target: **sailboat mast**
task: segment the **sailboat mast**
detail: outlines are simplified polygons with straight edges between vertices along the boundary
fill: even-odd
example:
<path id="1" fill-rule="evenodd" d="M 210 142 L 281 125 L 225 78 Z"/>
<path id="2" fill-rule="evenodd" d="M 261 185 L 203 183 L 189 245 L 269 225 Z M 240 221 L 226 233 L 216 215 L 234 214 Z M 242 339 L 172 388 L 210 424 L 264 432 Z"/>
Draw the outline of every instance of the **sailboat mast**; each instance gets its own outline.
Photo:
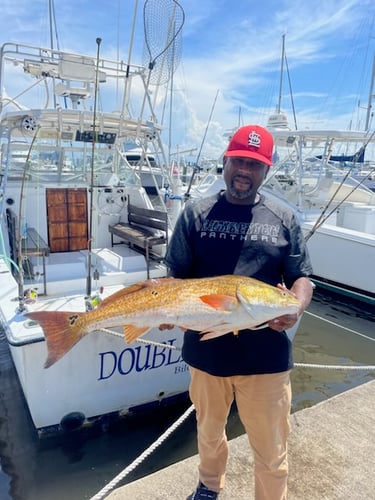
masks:
<path id="1" fill-rule="evenodd" d="M 372 99 L 374 96 L 374 92 L 373 94 L 374 89 L 375 73 L 375 53 L 374 55 L 373 61 L 372 74 L 370 84 L 369 94 L 368 103 L 367 109 L 365 126 L 365 130 L 368 131 L 370 126 L 370 122 L 372 115 Z"/>
<path id="2" fill-rule="evenodd" d="M 281 64 L 280 75 L 279 94 L 278 103 L 277 105 L 276 112 L 279 113 L 281 112 L 281 104 L 282 94 L 283 74 L 283 70 L 285 54 L 285 34 L 283 34 L 282 37 L 282 51 Z"/>
<path id="3" fill-rule="evenodd" d="M 54 48 L 53 31 L 53 0 L 49 0 L 49 20 L 50 38 L 50 47 L 53 51 Z"/>
<path id="4" fill-rule="evenodd" d="M 269 116 L 268 122 L 267 126 L 272 129 L 288 129 L 288 122 L 286 114 L 282 113 L 281 110 L 282 93 L 283 83 L 284 60 L 287 68 L 287 62 L 285 54 L 285 33 L 282 36 L 282 42 L 281 65 L 280 71 L 279 94 L 278 100 L 277 102 L 275 112 Z"/>

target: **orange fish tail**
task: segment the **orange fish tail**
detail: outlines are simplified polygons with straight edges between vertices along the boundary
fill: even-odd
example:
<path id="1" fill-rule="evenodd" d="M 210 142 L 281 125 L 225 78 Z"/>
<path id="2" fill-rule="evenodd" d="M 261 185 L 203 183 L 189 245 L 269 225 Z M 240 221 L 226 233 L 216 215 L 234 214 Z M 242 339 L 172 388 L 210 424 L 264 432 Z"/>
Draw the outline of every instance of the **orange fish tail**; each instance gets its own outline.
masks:
<path id="1" fill-rule="evenodd" d="M 27 317 L 39 323 L 43 330 L 47 344 L 48 354 L 44 367 L 48 368 L 62 357 L 86 334 L 75 324 L 81 313 L 69 312 L 36 311 L 27 314 Z"/>

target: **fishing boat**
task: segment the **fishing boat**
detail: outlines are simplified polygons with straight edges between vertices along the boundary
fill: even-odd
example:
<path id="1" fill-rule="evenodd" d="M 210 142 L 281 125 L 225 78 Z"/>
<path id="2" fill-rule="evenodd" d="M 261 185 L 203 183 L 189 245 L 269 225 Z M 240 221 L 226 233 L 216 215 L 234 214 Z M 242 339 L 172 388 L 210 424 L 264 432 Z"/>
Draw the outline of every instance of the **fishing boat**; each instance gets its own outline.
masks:
<path id="1" fill-rule="evenodd" d="M 306 239 L 314 271 L 313 280 L 321 287 L 371 303 L 375 303 L 375 193 L 364 184 L 365 176 L 361 180 L 353 175 L 363 161 L 365 149 L 375 141 L 375 133 L 367 131 L 320 130 L 291 130 L 286 127 L 269 127 L 275 142 L 273 166 L 261 188 L 261 191 L 287 205 L 294 211 L 301 223 Z M 211 195 L 225 188 L 222 176 L 211 171 L 188 193 L 192 199 Z M 349 146 L 356 151 L 351 155 L 341 155 L 342 151 L 346 151 Z"/>
<path id="2" fill-rule="evenodd" d="M 375 301 L 374 261 L 375 257 L 375 197 L 373 192 L 352 176 L 350 168 L 344 169 L 338 155 L 333 152 L 335 147 L 347 148 L 348 144 L 367 146 L 374 138 L 374 134 L 365 131 L 313 130 L 299 130 L 295 131 L 271 130 L 275 140 L 277 152 L 277 158 L 262 188 L 269 195 L 286 201 L 293 206 L 300 219 L 312 261 L 314 273 L 313 278 L 319 285 L 359 299 L 371 302 Z M 362 151 L 361 147 L 354 156 L 360 155 Z"/>
<path id="3" fill-rule="evenodd" d="M 43 332 L 39 324 L 27 318 L 26 313 L 32 311 L 89 311 L 115 292 L 147 278 L 165 277 L 167 271 L 162 261 L 165 253 L 170 222 L 158 178 L 154 187 L 156 195 L 152 201 L 143 184 L 138 166 L 152 174 L 156 160 L 161 166 L 168 165 L 161 138 L 161 129 L 151 102 L 149 84 L 151 67 L 101 57 L 101 40 L 97 38 L 94 56 L 10 42 L 2 45 L 0 55 L 0 152 L 1 156 L 0 187 L 0 317 L 14 363 L 33 422 L 38 432 L 78 427 L 106 415 L 122 415 L 152 405 L 163 405 L 187 394 L 189 380 L 188 369 L 178 352 L 182 342 L 182 330 L 175 328 L 164 333 L 155 328 L 133 345 L 125 344 L 122 332 L 117 330 L 94 332 L 77 345 L 57 363 L 45 370 L 47 350 Z M 156 198 L 158 211 L 167 213 L 165 230 L 150 227 L 153 253 L 145 252 L 146 245 L 128 245 L 111 230 L 114 226 L 128 223 L 129 202 L 140 209 L 154 211 Z M 122 96 L 120 106 L 110 100 L 115 93 Z M 99 107 L 99 102 L 107 104 L 106 108 L 119 110 L 108 112 Z M 163 172 L 162 179 L 168 179 L 168 172 Z M 176 5 L 172 22 L 176 23 Z M 134 162 L 134 147 L 138 156 Z"/>

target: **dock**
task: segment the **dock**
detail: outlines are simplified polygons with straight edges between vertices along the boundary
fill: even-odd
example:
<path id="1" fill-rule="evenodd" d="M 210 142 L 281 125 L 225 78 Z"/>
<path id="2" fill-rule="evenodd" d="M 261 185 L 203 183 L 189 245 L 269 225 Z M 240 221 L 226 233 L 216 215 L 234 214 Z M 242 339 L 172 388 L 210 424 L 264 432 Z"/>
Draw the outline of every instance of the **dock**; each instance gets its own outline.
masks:
<path id="1" fill-rule="evenodd" d="M 368 500 L 375 499 L 375 476 L 374 472 L 375 454 L 375 381 L 371 381 L 318 404 L 292 414 L 291 418 L 292 430 L 289 441 L 289 467 L 288 500 Z M 115 489 L 105 498 L 112 500 L 163 500 L 184 500 L 195 488 L 197 481 L 198 456 L 193 456 L 143 478 Z M 229 441 L 229 456 L 225 488 L 219 496 L 220 500 L 250 500 L 254 499 L 253 476 L 253 461 L 246 434 Z"/>

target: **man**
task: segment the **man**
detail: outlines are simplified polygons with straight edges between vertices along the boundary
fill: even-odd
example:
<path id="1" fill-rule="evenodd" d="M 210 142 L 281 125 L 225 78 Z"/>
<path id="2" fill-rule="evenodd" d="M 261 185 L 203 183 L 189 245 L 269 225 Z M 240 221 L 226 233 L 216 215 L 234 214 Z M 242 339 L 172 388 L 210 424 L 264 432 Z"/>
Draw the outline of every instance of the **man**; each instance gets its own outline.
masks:
<path id="1" fill-rule="evenodd" d="M 190 397 L 196 408 L 198 444 L 200 458 L 198 487 L 188 500 L 215 500 L 224 484 L 228 450 L 225 427 L 232 403 L 234 399 L 254 453 L 255 500 L 285 500 L 287 496 L 287 440 L 289 433 L 289 418 L 291 402 L 290 371 L 293 365 L 291 342 L 284 330 L 294 325 L 311 300 L 312 286 L 308 277 L 312 271 L 302 232 L 293 212 L 282 204 L 269 199 L 258 191 L 272 163 L 273 137 L 267 130 L 257 125 L 248 125 L 241 128 L 232 136 L 223 160 L 223 173 L 226 189 L 214 196 L 187 204 L 177 222 L 166 256 L 166 261 L 171 275 L 177 278 L 194 278 L 230 274 L 251 276 L 268 283 L 289 288 L 301 302 L 299 314 L 279 317 L 269 322 L 268 327 L 258 330 L 242 330 L 237 336 L 230 334 L 200 343 L 200 334 L 189 330 L 185 332 L 182 354 L 191 371 Z"/>

